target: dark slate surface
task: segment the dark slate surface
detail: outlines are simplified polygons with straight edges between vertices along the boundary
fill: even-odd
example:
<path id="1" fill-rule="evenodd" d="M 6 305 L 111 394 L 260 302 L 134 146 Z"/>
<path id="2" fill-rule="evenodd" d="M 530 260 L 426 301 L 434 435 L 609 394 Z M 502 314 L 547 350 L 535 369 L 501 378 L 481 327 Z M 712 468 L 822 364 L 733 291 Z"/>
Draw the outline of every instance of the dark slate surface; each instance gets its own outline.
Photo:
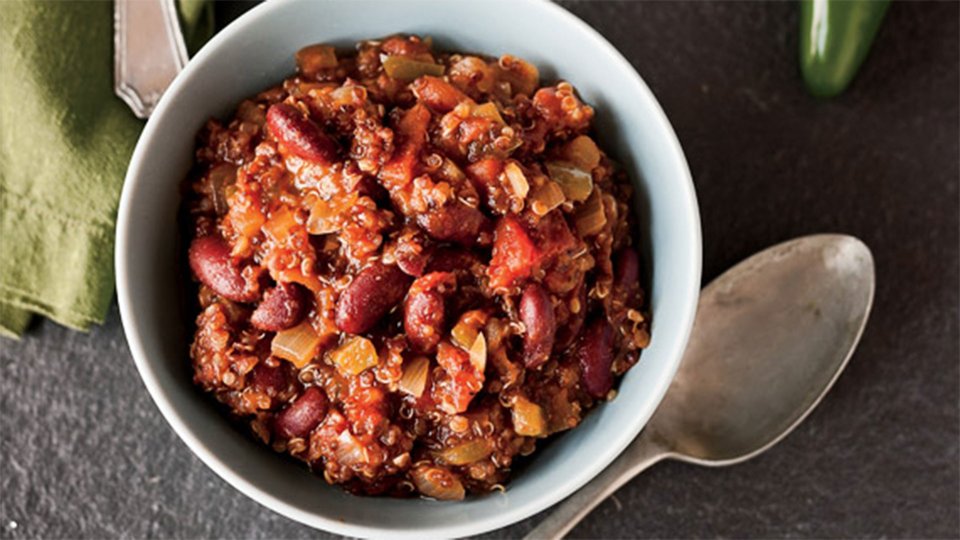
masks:
<path id="1" fill-rule="evenodd" d="M 804 425 L 772 451 L 746 464 L 718 471 L 668 463 L 655 466 L 604 503 L 573 532 L 574 537 L 955 537 L 960 535 L 958 464 L 958 217 L 958 3 L 893 4 L 873 52 L 855 85 L 842 98 L 822 104 L 804 94 L 796 71 L 797 15 L 794 3 L 587 3 L 568 5 L 628 56 L 659 98 L 684 144 L 699 194 L 704 228 L 704 277 L 709 280 L 740 259 L 771 244 L 807 233 L 834 231 L 858 234 L 874 250 L 879 278 L 875 310 L 858 352 L 830 395 Z M 38 325 L 20 342 L 1 340 L 0 536 L 4 538 L 119 537 L 317 538 L 326 536 L 265 510 L 225 484 L 195 458 L 164 422 L 138 378 L 114 307 L 106 324 L 85 336 L 47 322 Z M 516 537 L 531 529 L 537 517 L 489 536 Z"/>

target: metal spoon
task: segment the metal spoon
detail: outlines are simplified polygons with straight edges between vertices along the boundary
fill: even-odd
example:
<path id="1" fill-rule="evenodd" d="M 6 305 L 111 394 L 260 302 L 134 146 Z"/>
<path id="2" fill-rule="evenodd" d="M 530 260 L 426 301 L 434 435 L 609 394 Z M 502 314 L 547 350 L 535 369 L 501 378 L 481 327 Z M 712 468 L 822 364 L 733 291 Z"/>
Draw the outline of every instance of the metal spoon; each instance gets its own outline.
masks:
<path id="1" fill-rule="evenodd" d="M 188 60 L 187 50 L 181 29 L 174 0 L 116 0 L 114 4 L 114 49 L 115 59 L 114 88 L 116 95 L 123 99 L 138 118 L 147 119 L 173 79 L 184 67 Z"/>
<path id="2" fill-rule="evenodd" d="M 816 406 L 843 370 L 862 334 L 873 299 L 875 282 L 872 252 L 859 239 L 842 235 L 814 235 L 789 241 L 760 252 L 733 267 L 703 289 L 689 345 L 677 373 L 665 397 L 643 431 L 606 470 L 560 504 L 526 538 L 561 538 L 597 505 L 633 477 L 660 460 L 671 459 L 707 466 L 723 466 L 739 463 L 760 454 L 789 434 Z"/>

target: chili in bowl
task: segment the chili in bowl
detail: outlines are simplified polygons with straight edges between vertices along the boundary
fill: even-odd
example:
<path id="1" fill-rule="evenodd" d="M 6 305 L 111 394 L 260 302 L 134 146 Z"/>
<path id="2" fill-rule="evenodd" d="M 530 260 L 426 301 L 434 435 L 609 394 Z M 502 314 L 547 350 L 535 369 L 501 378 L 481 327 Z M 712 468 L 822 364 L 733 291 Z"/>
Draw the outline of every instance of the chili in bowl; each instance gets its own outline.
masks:
<path id="1" fill-rule="evenodd" d="M 498 58 L 434 51 L 428 38 L 398 35 L 359 42 L 353 52 L 315 43 L 296 52 L 297 73 L 241 103 L 229 121 L 211 120 L 202 128 L 186 201 L 191 224 L 188 260 L 199 287 L 199 308 L 191 351 L 195 384 L 214 395 L 264 443 L 306 462 L 327 480 L 361 494 L 419 495 L 444 500 L 505 487 L 514 460 L 534 453 L 538 440 L 575 427 L 596 404 L 614 396 L 613 380 L 634 365 L 650 339 L 641 286 L 630 181 L 590 137 L 594 112 L 567 81 L 542 86 L 536 66 L 506 53 Z"/>
<path id="2" fill-rule="evenodd" d="M 700 239 L 696 200 L 682 151 L 661 109 L 632 67 L 593 30 L 556 5 L 535 0 L 449 3 L 327 0 L 289 0 L 258 5 L 213 38 L 170 86 L 141 135 L 127 174 L 118 217 L 116 265 L 118 299 L 126 336 L 141 378 L 168 423 L 199 458 L 227 482 L 272 510 L 312 526 L 351 536 L 447 537 L 482 533 L 531 516 L 573 492 L 606 467 L 643 427 L 671 381 L 692 324 L 699 289 Z M 379 51 L 364 63 L 355 44 L 400 32 L 404 43 L 365 45 Z M 478 71 L 515 79 L 509 89 L 470 86 Z M 316 42 L 331 46 L 336 67 L 322 46 L 302 54 L 299 73 L 296 52 Z M 534 67 L 540 73 L 535 87 L 520 93 L 524 81 Z M 536 126 L 549 126 L 537 145 Z"/>

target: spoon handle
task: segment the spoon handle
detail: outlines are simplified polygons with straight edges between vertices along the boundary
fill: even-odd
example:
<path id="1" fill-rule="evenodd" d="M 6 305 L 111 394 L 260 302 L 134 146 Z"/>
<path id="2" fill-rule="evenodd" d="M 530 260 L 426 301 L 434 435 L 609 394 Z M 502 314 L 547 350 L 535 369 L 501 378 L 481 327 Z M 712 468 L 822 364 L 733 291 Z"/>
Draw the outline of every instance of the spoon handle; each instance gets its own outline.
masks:
<path id="1" fill-rule="evenodd" d="M 644 431 L 625 449 L 623 453 L 600 474 L 554 508 L 548 517 L 529 533 L 524 540 L 560 540 L 594 508 L 624 484 L 651 465 L 667 457 L 668 452 L 663 449 L 648 432 Z"/>
<path id="2" fill-rule="evenodd" d="M 150 115 L 162 95 L 173 79 L 186 65 L 188 57 L 178 18 L 175 0 L 116 0 L 114 4 L 114 36 L 115 57 L 114 92 L 125 101 L 137 117 L 145 119 Z"/>

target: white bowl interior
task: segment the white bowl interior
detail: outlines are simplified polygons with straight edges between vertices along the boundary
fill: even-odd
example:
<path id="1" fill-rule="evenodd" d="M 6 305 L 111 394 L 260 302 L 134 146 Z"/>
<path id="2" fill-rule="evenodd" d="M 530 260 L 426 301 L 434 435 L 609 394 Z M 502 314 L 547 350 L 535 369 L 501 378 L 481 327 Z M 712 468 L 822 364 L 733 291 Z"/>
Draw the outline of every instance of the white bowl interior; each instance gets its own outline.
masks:
<path id="1" fill-rule="evenodd" d="M 562 499 L 598 473 L 634 438 L 662 398 L 682 354 L 695 311 L 700 279 L 700 236 L 698 212 L 689 173 L 676 137 L 651 93 L 628 64 L 605 40 L 576 18 L 556 6 L 537 1 L 439 3 L 428 0 L 408 2 L 338 0 L 318 2 L 296 0 L 264 3 L 213 38 L 171 86 L 141 137 L 128 172 L 121 203 L 116 256 L 119 303 L 128 340 L 146 386 L 166 418 L 193 451 L 229 483 L 270 508 L 301 522 L 347 535 L 454 536 L 479 533 L 516 522 Z M 358 40 L 399 32 L 432 35 L 441 49 L 515 54 L 536 64 L 546 81 L 558 77 L 571 81 L 598 113 L 596 131 L 604 147 L 628 169 L 635 183 L 642 230 L 639 236 L 647 263 L 653 324 L 651 346 L 623 380 L 618 397 L 591 413 L 581 425 L 546 447 L 511 483 L 506 493 L 466 499 L 459 503 L 353 497 L 329 485 L 300 465 L 258 445 L 234 426 L 191 384 L 185 345 L 188 322 L 182 319 L 176 218 L 180 183 L 191 166 L 196 133 L 208 117 L 229 115 L 240 100 L 282 80 L 294 70 L 293 53 L 303 45 L 321 41 L 349 47 Z"/>

